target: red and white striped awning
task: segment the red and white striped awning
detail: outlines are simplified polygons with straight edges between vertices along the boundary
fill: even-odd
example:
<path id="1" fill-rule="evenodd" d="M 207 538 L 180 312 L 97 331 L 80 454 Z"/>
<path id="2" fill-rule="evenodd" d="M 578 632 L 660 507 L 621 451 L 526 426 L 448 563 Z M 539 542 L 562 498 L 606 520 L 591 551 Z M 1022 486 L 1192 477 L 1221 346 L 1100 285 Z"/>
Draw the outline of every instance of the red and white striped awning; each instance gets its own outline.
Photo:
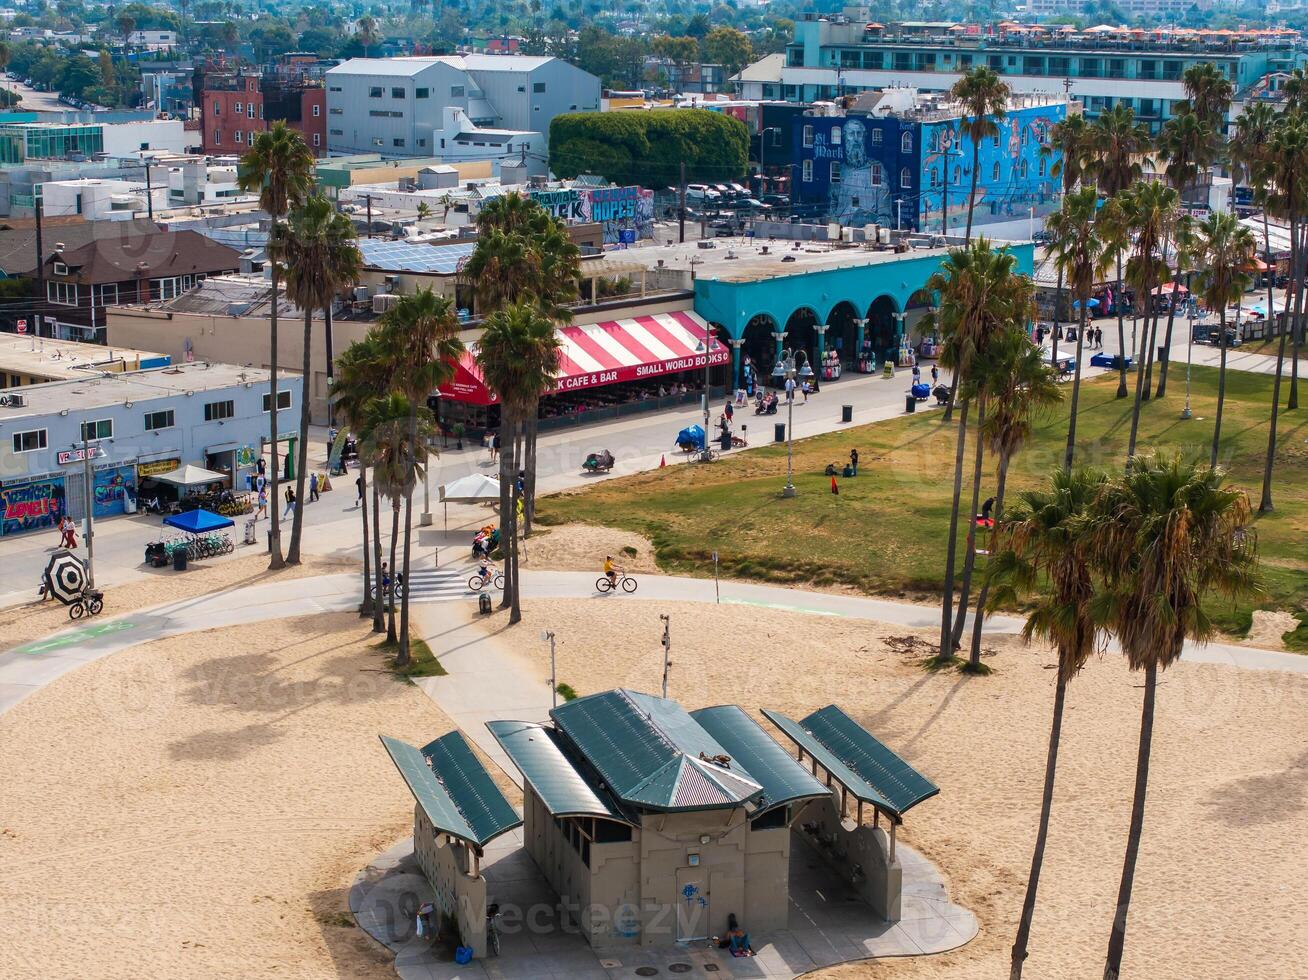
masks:
<path id="1" fill-rule="evenodd" d="M 553 391 L 567 392 L 703 368 L 706 362 L 705 341 L 710 328 L 706 321 L 690 310 L 599 323 L 559 327 L 561 369 Z M 496 404 L 497 396 L 485 386 L 476 363 L 476 347 L 474 343 L 459 360 L 452 381 L 440 389 L 441 396 L 478 405 Z M 730 353 L 714 336 L 709 343 L 708 362 L 716 366 L 730 361 Z"/>

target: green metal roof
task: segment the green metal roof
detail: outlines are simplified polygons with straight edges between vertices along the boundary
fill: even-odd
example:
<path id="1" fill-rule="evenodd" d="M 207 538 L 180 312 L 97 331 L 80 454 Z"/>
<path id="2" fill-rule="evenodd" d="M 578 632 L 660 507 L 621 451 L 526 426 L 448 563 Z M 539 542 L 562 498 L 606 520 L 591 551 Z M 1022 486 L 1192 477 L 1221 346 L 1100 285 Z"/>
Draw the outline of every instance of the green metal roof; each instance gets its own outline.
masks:
<path id="1" fill-rule="evenodd" d="M 700 709 L 690 713 L 691 717 L 725 748 L 732 759 L 732 768 L 745 771 L 763 786 L 764 796 L 760 809 L 765 810 L 798 800 L 827 796 L 831 791 L 802 766 L 739 706 L 730 704 Z"/>
<path id="2" fill-rule="evenodd" d="M 629 823 L 634 823 L 622 810 L 621 806 L 611 793 L 585 776 L 566 754 L 562 738 L 554 729 L 534 723 L 508 720 L 487 722 L 487 727 L 553 816 L 591 816 Z"/>
<path id="3" fill-rule="evenodd" d="M 495 784 L 490 774 L 477 758 L 461 732 L 455 730 L 419 749 L 395 739 L 380 735 L 381 741 L 424 812 L 437 830 L 463 840 L 479 848 L 500 835 L 521 825 L 523 820 Z"/>
<path id="4" fill-rule="evenodd" d="M 856 797 L 898 817 L 919 803 L 940 792 L 937 787 L 833 704 L 811 714 L 798 724 L 779 712 L 763 709 L 763 714 L 799 746 L 809 753 Z"/>
<path id="5" fill-rule="evenodd" d="M 713 760 L 730 754 L 676 702 L 621 688 L 571 701 L 550 712 L 555 724 L 619 799 L 628 805 L 663 810 L 689 810 L 754 805 L 762 796 L 764 788 L 745 773 L 731 769 Z"/>

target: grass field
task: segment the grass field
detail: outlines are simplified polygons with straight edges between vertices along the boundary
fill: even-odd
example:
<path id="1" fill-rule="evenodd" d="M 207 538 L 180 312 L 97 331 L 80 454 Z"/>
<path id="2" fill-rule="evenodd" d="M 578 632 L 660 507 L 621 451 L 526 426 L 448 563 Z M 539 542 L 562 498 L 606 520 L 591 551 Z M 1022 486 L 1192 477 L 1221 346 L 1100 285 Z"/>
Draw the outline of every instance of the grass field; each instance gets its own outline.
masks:
<path id="1" fill-rule="evenodd" d="M 956 425 L 943 425 L 937 411 L 795 442 L 794 448 L 796 500 L 779 497 L 786 473 L 786 445 L 775 444 L 739 453 L 711 465 L 675 466 L 544 498 L 539 506 L 541 524 L 578 521 L 635 530 L 652 539 L 660 568 L 673 573 L 712 575 L 711 553 L 718 551 L 724 575 L 778 582 L 849 585 L 866 593 L 927 598 L 940 596 L 949 518 Z M 1273 514 L 1257 519 L 1266 595 L 1234 609 L 1227 604 L 1210 610 L 1228 633 L 1243 634 L 1254 608 L 1286 609 L 1308 622 L 1308 409 L 1281 414 Z M 1248 490 L 1256 507 L 1260 492 L 1272 380 L 1266 376 L 1229 372 L 1222 458 L 1234 482 Z M 1184 396 L 1184 369 L 1174 365 L 1167 399 L 1143 406 L 1141 448 L 1166 447 L 1207 461 L 1216 399 L 1216 369 L 1195 368 L 1192 389 L 1193 420 L 1178 419 Z M 1121 468 L 1130 427 L 1131 399 L 1115 399 L 1116 377 L 1107 377 L 1082 385 L 1077 462 Z M 1013 462 L 1009 492 L 1039 484 L 1060 462 L 1066 437 L 1067 403 L 1041 422 L 1031 445 Z M 852 447 L 860 451 L 860 476 L 838 480 L 840 493 L 833 495 L 823 468 L 833 461 L 842 467 Z M 835 395 L 812 402 L 796 412 L 834 412 Z M 1308 626 L 1302 626 L 1286 639 L 1296 649 L 1308 649 Z M 994 492 L 993 460 L 987 460 L 982 500 Z"/>

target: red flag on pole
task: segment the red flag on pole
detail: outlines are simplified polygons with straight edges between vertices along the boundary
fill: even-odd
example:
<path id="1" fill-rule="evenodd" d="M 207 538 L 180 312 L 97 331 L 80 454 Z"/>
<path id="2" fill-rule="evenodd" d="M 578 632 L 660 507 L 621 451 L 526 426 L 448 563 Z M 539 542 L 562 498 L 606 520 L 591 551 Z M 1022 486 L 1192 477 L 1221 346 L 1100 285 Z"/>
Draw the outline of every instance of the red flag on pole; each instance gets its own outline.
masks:
<path id="1" fill-rule="evenodd" d="M 835 476 L 832 476 L 831 481 L 831 493 L 835 495 L 839 494 L 838 484 Z"/>

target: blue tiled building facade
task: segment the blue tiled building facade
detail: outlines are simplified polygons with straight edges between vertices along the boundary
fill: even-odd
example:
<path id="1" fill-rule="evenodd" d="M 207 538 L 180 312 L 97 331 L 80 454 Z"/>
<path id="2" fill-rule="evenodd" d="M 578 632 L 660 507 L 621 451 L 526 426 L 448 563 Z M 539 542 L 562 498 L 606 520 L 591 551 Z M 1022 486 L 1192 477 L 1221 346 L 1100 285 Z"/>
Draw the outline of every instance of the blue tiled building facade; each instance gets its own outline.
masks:
<path id="1" fill-rule="evenodd" d="M 920 231 L 941 232 L 944 228 L 943 209 L 948 199 L 950 231 L 965 225 L 972 164 L 972 143 L 961 117 L 876 116 L 855 113 L 839 116 L 803 116 L 792 122 L 793 199 L 797 204 L 808 205 L 827 219 L 845 225 L 879 224 Z M 1052 102 L 1012 108 L 997 124 L 998 135 L 982 140 L 974 222 L 980 225 L 1021 219 L 1053 210 L 1061 184 L 1056 175 L 1057 151 L 1043 152 L 1051 128 L 1066 117 L 1067 103 Z"/>

